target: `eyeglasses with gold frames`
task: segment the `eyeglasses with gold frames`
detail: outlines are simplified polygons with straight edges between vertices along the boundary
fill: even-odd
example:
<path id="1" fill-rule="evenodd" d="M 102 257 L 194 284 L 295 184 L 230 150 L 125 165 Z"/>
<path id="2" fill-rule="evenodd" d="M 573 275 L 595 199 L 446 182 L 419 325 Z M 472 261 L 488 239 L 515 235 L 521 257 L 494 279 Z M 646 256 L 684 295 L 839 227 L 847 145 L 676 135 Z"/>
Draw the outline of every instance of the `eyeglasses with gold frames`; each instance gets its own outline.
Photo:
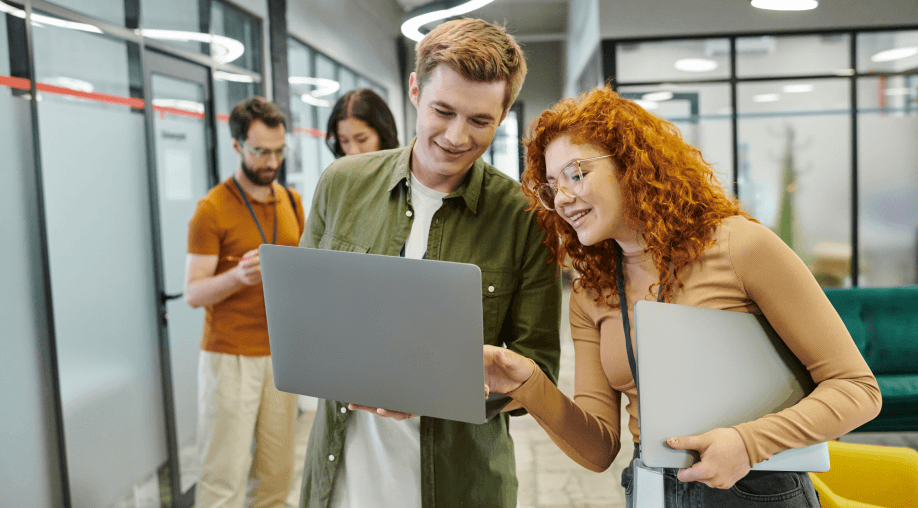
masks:
<path id="1" fill-rule="evenodd" d="M 582 170 L 582 163 L 589 161 L 611 157 L 613 155 L 605 155 L 572 161 L 564 166 L 560 172 L 556 183 L 542 183 L 535 189 L 535 193 L 543 207 L 548 210 L 555 210 L 555 200 L 559 191 L 571 198 L 575 198 L 582 192 L 584 176 Z"/>

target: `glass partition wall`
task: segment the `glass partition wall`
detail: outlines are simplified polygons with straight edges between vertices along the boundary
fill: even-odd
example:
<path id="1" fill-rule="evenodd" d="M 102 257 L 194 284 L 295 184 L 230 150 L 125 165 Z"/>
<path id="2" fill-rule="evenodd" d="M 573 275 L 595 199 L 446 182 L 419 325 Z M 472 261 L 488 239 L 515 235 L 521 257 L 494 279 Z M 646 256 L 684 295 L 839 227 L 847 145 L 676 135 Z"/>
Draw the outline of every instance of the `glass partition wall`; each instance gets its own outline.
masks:
<path id="1" fill-rule="evenodd" d="M 0 130 L 10 131 L 9 189 L 33 189 L 27 196 L 37 212 L 22 213 L 22 198 L 3 200 L 12 222 L 2 228 L 12 238 L 29 237 L 10 252 L 12 267 L 30 259 L 18 277 L 1 277 L 16 293 L 31 276 L 35 296 L 16 299 L 22 305 L 43 297 L 33 330 L 23 310 L 21 319 L 5 323 L 14 351 L 23 351 L 21 367 L 34 365 L 33 351 L 19 346 L 37 340 L 42 376 L 38 386 L 22 386 L 20 394 L 44 393 L 49 437 L 44 451 L 34 445 L 35 433 L 15 433 L 48 462 L 25 463 L 21 474 L 3 470 L 22 490 L 6 500 L 22 499 L 14 505 L 75 507 L 191 506 L 197 474 L 195 466 L 197 358 L 203 315 L 181 301 L 187 226 L 195 202 L 237 166 L 226 120 L 233 104 L 254 94 L 263 95 L 263 20 L 222 0 L 169 1 L 137 0 L 107 1 L 61 0 L 57 2 L 0 0 L 0 111 Z M 39 503 L 50 477 L 52 501 Z M 19 247 L 38 250 L 23 258 Z M 18 404 L 3 390 L 3 401 Z M 24 475 L 36 477 L 31 489 Z"/>
<path id="2" fill-rule="evenodd" d="M 288 41 L 287 58 L 289 79 L 291 124 L 288 145 L 292 147 L 292 154 L 286 161 L 287 182 L 301 193 L 304 206 L 310 206 L 319 175 L 336 159 L 325 139 L 328 120 L 336 100 L 355 88 L 367 88 L 373 90 L 388 103 L 389 95 L 387 89 L 344 65 L 334 60 L 297 39 L 290 37 Z"/>
<path id="3" fill-rule="evenodd" d="M 918 28 L 906 27 L 894 30 L 847 30 L 801 33 L 616 40 L 603 41 L 605 79 L 624 97 L 636 101 L 648 111 L 674 123 L 690 143 L 699 148 L 727 190 L 737 195 L 751 215 L 775 231 L 807 264 L 823 287 L 911 285 L 918 282 L 918 142 L 918 73 Z"/>

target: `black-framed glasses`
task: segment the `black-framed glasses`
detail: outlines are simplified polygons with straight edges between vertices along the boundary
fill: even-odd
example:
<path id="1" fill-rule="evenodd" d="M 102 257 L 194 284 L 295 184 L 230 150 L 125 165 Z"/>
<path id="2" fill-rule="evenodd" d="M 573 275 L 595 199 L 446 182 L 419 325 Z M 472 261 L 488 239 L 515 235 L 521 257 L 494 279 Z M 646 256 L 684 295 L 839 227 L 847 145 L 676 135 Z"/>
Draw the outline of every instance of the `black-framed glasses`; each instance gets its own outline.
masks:
<path id="1" fill-rule="evenodd" d="M 280 160 L 284 160 L 289 153 L 289 149 L 287 145 L 277 149 L 260 148 L 256 148 L 249 145 L 243 140 L 239 139 L 238 142 L 242 145 L 244 149 L 249 151 L 256 159 L 267 158 L 272 154 L 276 156 Z"/>
<path id="2" fill-rule="evenodd" d="M 555 200 L 559 191 L 571 198 L 575 198 L 582 192 L 584 176 L 582 170 L 582 163 L 588 161 L 612 157 L 612 155 L 604 155 L 595 157 L 577 160 L 572 161 L 564 166 L 559 173 L 557 183 L 552 184 L 548 183 L 542 183 L 535 190 L 536 195 L 544 208 L 548 210 L 555 210 Z"/>

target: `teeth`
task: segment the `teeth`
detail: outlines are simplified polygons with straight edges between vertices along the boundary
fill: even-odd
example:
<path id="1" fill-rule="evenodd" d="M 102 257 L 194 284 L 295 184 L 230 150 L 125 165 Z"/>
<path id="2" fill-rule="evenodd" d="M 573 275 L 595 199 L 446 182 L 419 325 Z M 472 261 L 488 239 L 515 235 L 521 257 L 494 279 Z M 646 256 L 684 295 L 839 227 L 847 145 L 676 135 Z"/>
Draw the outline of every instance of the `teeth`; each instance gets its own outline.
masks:
<path id="1" fill-rule="evenodd" d="M 578 220 L 584 216 L 589 212 L 585 211 L 580 213 L 572 217 L 572 221 L 574 221 Z"/>

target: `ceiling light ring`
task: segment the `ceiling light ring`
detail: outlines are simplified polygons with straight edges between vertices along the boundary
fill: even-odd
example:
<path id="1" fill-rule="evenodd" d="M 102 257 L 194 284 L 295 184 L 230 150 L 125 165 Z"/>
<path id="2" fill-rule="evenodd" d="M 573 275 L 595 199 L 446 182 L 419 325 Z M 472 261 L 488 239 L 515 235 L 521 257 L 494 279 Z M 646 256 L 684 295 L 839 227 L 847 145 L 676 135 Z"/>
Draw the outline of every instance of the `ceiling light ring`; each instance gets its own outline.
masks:
<path id="1" fill-rule="evenodd" d="M 401 26 L 401 31 L 404 36 L 418 42 L 427 35 L 420 32 L 421 27 L 436 21 L 462 15 L 482 7 L 494 1 L 492 0 L 440 0 L 423 5 L 409 12 Z"/>

